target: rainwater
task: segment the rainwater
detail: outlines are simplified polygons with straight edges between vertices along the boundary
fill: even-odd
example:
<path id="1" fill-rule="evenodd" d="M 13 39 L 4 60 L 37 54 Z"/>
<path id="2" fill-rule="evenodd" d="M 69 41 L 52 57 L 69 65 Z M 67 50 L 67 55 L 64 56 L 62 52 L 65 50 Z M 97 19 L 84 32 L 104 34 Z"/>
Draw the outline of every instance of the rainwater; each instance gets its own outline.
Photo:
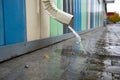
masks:
<path id="1" fill-rule="evenodd" d="M 68 26 L 68 27 L 73 33 L 76 37 L 78 41 L 77 44 L 80 44 L 80 50 L 84 51 L 85 54 L 86 52 L 86 51 L 84 47 L 83 46 L 82 41 L 80 36 L 72 27 Z"/>

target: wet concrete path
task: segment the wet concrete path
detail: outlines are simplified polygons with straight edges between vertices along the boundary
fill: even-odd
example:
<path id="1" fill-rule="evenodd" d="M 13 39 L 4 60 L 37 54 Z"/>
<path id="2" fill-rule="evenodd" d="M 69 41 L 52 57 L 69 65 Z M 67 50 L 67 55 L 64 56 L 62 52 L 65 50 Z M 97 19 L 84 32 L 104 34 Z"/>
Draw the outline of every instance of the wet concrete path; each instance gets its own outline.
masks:
<path id="1" fill-rule="evenodd" d="M 80 49 L 80 47 L 78 43 L 76 38 L 73 38 L 59 43 L 45 48 L 31 53 L 29 54 L 18 57 L 0 64 L 0 80 L 120 80 L 120 25 L 116 25 L 118 24 L 114 25 L 109 25 L 105 28 L 100 28 L 90 32 L 81 35 L 82 39 L 83 46 L 84 46 L 87 52 L 88 53 L 83 53 Z"/>

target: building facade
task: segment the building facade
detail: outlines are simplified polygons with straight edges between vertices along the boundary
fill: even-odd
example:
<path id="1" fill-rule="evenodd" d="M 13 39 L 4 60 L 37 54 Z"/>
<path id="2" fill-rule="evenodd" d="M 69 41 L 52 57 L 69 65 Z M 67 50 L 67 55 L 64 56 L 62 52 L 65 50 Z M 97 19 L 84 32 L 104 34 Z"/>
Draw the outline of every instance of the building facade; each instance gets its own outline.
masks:
<path id="1" fill-rule="evenodd" d="M 66 26 L 57 21 L 48 14 L 43 5 L 42 0 L 0 0 L 0 46 L 14 44 L 18 43 L 31 41 L 40 39 L 45 38 L 57 36 L 62 35 L 66 33 L 69 33 L 70 31 Z M 71 24 L 70 26 L 74 28 L 76 31 L 80 31 L 87 30 L 92 28 L 101 27 L 103 26 L 103 21 L 106 17 L 105 7 L 105 3 L 104 0 L 55 0 L 55 3 L 56 5 L 59 9 L 74 15 L 74 20 Z"/>

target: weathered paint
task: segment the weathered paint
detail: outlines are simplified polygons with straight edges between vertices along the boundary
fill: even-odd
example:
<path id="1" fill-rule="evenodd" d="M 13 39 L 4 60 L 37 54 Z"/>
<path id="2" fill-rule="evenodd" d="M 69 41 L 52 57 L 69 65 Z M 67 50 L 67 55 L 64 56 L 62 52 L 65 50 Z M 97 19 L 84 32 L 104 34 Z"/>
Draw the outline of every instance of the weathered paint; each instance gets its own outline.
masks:
<path id="1" fill-rule="evenodd" d="M 26 13 L 25 8 L 25 0 L 3 0 L 4 10 L 4 20 L 5 34 L 5 43 L 8 44 L 13 44 L 21 42 L 25 42 L 26 40 L 26 15 L 25 11 Z"/>
<path id="2" fill-rule="evenodd" d="M 54 36 L 62 35 L 63 33 L 63 24 L 62 24 L 54 19 L 52 18 L 50 18 L 50 35 L 51 37 Z M 58 8 L 58 9 L 63 10 L 63 0 L 55 0 L 55 3 Z"/>
<path id="3" fill-rule="evenodd" d="M 3 7 L 2 2 L 3 4 L 2 0 L 0 0 L 0 46 L 3 45 L 4 45 L 4 30 L 3 17 Z"/>

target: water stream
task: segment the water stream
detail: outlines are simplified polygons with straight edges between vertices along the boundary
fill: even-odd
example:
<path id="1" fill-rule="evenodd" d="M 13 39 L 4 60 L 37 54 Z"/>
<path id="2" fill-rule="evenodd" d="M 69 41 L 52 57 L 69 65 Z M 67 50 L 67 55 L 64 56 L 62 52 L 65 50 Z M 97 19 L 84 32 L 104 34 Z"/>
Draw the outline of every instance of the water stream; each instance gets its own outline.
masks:
<path id="1" fill-rule="evenodd" d="M 80 44 L 80 48 L 82 49 L 79 50 L 83 50 L 85 54 L 86 52 L 86 51 L 84 47 L 83 46 L 82 41 L 80 36 L 72 27 L 68 26 L 68 27 L 73 33 L 76 37 L 78 41 L 78 44 Z"/>

